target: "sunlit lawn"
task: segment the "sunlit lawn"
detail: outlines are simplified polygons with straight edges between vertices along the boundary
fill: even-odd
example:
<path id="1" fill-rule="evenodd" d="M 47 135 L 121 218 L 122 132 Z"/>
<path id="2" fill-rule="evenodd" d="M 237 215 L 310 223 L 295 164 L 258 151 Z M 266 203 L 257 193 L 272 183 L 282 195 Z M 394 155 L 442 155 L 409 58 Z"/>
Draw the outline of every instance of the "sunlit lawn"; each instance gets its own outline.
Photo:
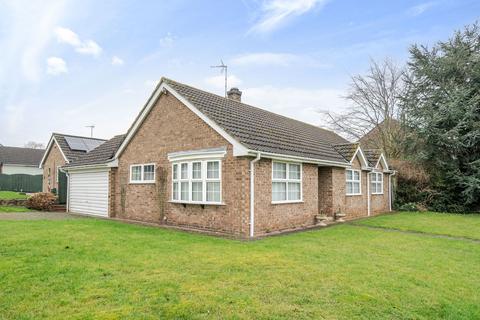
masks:
<path id="1" fill-rule="evenodd" d="M 0 199 L 9 200 L 15 199 L 13 200 L 20 199 L 27 199 L 27 195 L 12 191 L 0 191 Z"/>
<path id="2" fill-rule="evenodd" d="M 25 207 L 17 206 L 0 206 L 0 213 L 11 212 L 25 212 L 32 211 L 32 210 Z"/>
<path id="3" fill-rule="evenodd" d="M 408 319 L 480 319 L 480 244 L 473 241 L 438 238 L 349 225 L 343 225 L 249 242 L 236 241 L 151 227 L 145 227 L 95 219 L 48 221 L 0 221 L 0 318 L 11 319 L 67 318 L 96 319 L 166 319 Z M 458 222 L 467 229 L 478 220 L 461 216 Z M 381 217 L 386 222 L 412 218 L 406 214 Z M 443 224 L 440 216 L 431 215 L 427 218 L 434 224 Z"/>

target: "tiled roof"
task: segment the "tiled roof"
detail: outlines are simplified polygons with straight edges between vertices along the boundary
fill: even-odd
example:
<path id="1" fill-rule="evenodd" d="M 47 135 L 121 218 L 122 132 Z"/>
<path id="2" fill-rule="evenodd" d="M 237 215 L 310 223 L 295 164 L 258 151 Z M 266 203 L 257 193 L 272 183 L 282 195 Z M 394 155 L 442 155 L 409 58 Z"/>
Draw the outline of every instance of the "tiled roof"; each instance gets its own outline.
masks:
<path id="1" fill-rule="evenodd" d="M 344 143 L 340 144 L 336 144 L 333 146 L 336 151 L 343 156 L 343 157 L 346 161 L 350 162 L 355 153 L 358 148 L 359 144 L 357 143 Z"/>
<path id="2" fill-rule="evenodd" d="M 114 156 L 119 147 L 123 141 L 126 135 L 118 135 L 102 144 L 96 148 L 85 154 L 68 164 L 63 167 L 71 167 L 88 165 L 99 164 L 105 163 L 111 160 Z"/>
<path id="3" fill-rule="evenodd" d="M 40 149 L 34 149 L 28 148 L 14 147 L 0 146 L 0 163 L 5 164 L 12 164 L 28 166 L 36 166 L 38 167 L 45 151 L 46 150 Z"/>
<path id="4" fill-rule="evenodd" d="M 381 150 L 377 149 L 365 149 L 367 150 L 363 150 L 368 162 L 371 167 L 375 167 L 379 159 L 381 154 Z"/>
<path id="5" fill-rule="evenodd" d="M 243 145 L 252 150 L 271 153 L 295 156 L 346 163 L 344 157 L 332 145 L 345 143 L 349 142 L 331 131 L 283 116 L 243 103 L 207 92 L 163 77 L 161 82 L 164 82 L 192 104 L 210 119 L 232 136 Z"/>
<path id="6" fill-rule="evenodd" d="M 88 152 L 84 151 L 76 150 L 72 150 L 69 146 L 65 138 L 66 137 L 73 137 L 85 139 L 89 140 L 104 141 L 104 142 L 107 140 L 79 136 L 69 135 L 58 133 L 53 133 L 53 135 L 62 151 L 69 162 L 73 161 L 86 154 Z"/>

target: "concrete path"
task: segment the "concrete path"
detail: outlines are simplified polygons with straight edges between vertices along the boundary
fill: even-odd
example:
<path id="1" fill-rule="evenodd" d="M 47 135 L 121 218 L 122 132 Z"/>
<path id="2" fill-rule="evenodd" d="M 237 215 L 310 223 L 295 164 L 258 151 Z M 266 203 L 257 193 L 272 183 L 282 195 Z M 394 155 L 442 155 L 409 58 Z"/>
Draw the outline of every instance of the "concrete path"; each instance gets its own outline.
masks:
<path id="1" fill-rule="evenodd" d="M 44 212 L 38 211 L 36 212 L 16 212 L 0 213 L 0 220 L 58 220 L 73 219 L 77 219 L 82 218 L 81 216 L 73 215 L 68 214 L 64 212 Z"/>

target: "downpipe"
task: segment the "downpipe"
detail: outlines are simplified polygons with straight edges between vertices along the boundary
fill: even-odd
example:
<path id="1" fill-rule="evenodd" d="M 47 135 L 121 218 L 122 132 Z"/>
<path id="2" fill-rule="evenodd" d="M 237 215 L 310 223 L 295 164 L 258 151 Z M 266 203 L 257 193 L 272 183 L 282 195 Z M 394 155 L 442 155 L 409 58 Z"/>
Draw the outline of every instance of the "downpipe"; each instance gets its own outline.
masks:
<path id="1" fill-rule="evenodd" d="M 255 196 L 254 188 L 255 180 L 255 163 L 259 161 L 261 158 L 261 154 L 262 153 L 258 152 L 256 158 L 250 161 L 250 231 L 250 238 L 254 237 L 254 231 L 255 214 L 254 210 Z"/>

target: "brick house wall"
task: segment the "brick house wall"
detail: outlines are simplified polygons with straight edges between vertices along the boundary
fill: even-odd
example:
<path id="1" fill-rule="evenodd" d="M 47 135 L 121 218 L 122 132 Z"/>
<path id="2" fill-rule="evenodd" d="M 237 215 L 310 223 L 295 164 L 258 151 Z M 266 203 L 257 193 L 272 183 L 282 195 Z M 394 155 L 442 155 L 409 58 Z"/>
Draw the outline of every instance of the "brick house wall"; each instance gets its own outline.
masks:
<path id="1" fill-rule="evenodd" d="M 47 155 L 43 164 L 43 179 L 42 188 L 43 192 L 50 192 L 55 187 L 58 191 L 57 172 L 57 167 L 62 166 L 66 164 L 66 162 L 62 155 L 60 150 L 56 143 L 53 143 L 48 154 Z"/>
<path id="2" fill-rule="evenodd" d="M 115 175 L 114 214 L 117 218 L 136 220 L 219 232 L 244 237 L 248 237 L 249 205 L 248 189 L 249 183 L 249 159 L 245 157 L 233 157 L 233 147 L 221 136 L 172 95 L 167 93 L 161 96 L 119 158 L 119 165 Z M 227 153 L 222 161 L 222 200 L 225 205 L 215 205 L 181 204 L 169 202 L 171 198 L 172 174 L 172 166 L 167 157 L 168 153 L 220 147 L 227 147 Z M 129 184 L 129 177 L 130 164 L 155 163 L 156 167 L 156 184 Z"/>
<path id="3" fill-rule="evenodd" d="M 372 194 L 371 197 L 371 213 L 372 215 L 382 213 L 388 211 L 389 211 L 389 175 L 385 174 L 383 174 L 383 194 Z M 379 171 L 383 171 L 384 167 L 380 164 L 378 169 Z"/>
<path id="4" fill-rule="evenodd" d="M 292 203 L 272 204 L 272 160 L 268 159 L 262 159 L 256 163 L 255 170 L 255 236 L 262 235 L 275 231 L 280 231 L 290 229 L 296 229 L 311 226 L 315 224 L 315 217 L 318 213 L 318 188 L 319 181 L 318 176 L 318 166 L 311 164 L 302 164 L 302 178 L 303 200 L 301 203 Z"/>

